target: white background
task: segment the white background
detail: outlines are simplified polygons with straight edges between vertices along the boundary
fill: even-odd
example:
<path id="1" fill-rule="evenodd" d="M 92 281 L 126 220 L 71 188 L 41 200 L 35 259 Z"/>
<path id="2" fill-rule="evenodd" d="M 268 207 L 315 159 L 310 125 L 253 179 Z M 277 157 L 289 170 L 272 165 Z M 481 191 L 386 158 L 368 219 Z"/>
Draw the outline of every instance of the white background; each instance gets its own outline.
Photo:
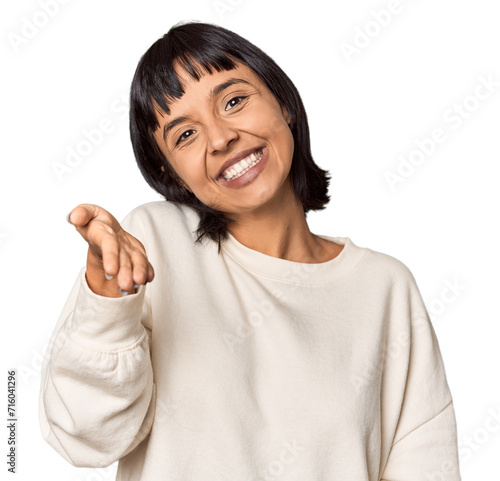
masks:
<path id="1" fill-rule="evenodd" d="M 41 479 L 94 481 L 114 479 L 115 466 L 104 469 L 73 468 L 43 440 L 37 420 L 41 357 L 70 289 L 86 259 L 86 243 L 64 218 L 78 203 L 99 203 L 121 220 L 136 205 L 161 199 L 144 181 L 136 165 L 129 139 L 127 101 L 131 79 L 141 55 L 172 26 L 182 20 L 198 20 L 216 23 L 239 33 L 270 54 L 292 79 L 301 93 L 310 121 L 313 155 L 318 165 L 331 171 L 331 202 L 325 211 L 307 214 L 311 230 L 317 234 L 349 237 L 358 245 L 387 253 L 403 261 L 413 272 L 430 313 L 439 342 L 456 411 L 463 481 L 499 479 L 500 422 L 498 281 L 500 232 L 498 225 L 500 154 L 500 38 L 498 1 L 492 0 L 403 0 L 384 27 L 374 14 L 399 3 L 395 0 L 352 2 L 233 0 L 193 0 L 188 2 L 71 0 L 44 18 L 42 1 L 5 2 L 2 10 L 1 145 L 0 283 L 2 335 L 2 389 L 6 393 L 8 368 L 18 370 L 18 474 L 9 478 L 21 480 Z M 86 139 L 84 131 L 96 130 L 105 118 L 113 130 L 59 178 L 53 165 L 65 164 L 68 150 Z M 405 170 L 405 175 L 392 191 L 385 173 L 397 173 L 402 158 L 408 159 L 414 148 L 439 127 L 447 138 L 428 155 L 412 153 L 419 165 Z M 7 451 L 7 429 L 0 436 L 2 459 Z M 480 77 L 497 83 L 489 91 L 480 86 Z M 360 47 L 346 55 L 347 44 Z M 452 112 L 462 105 L 464 116 Z M 362 45 L 362 30 L 369 33 Z M 7 467 L 2 460 L 2 480 Z"/>

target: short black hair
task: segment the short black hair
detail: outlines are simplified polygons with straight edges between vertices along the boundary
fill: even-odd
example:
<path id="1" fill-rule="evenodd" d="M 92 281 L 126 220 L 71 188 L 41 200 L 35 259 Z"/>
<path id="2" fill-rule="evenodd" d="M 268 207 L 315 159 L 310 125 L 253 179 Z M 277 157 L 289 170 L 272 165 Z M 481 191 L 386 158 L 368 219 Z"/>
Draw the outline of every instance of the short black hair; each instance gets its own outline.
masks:
<path id="1" fill-rule="evenodd" d="M 199 80 L 203 74 L 233 70 L 238 62 L 247 66 L 260 78 L 281 105 L 285 107 L 290 117 L 290 127 L 294 141 L 294 151 L 290 173 L 290 178 L 296 198 L 300 201 L 305 212 L 324 209 L 330 198 L 328 191 L 330 176 L 327 170 L 321 169 L 314 161 L 311 154 L 309 128 L 305 109 L 297 88 L 275 61 L 260 49 L 236 33 L 214 24 L 198 22 L 188 22 L 175 25 L 152 45 L 140 59 L 133 78 L 130 95 L 130 133 L 134 154 L 139 168 L 147 183 L 167 200 L 191 206 L 200 216 L 196 242 L 200 242 L 205 236 L 218 243 L 219 253 L 221 248 L 221 241 L 227 237 L 227 224 L 235 221 L 221 212 L 202 203 L 192 192 L 181 186 L 180 179 L 158 146 L 153 134 L 160 126 L 154 111 L 160 107 L 166 114 L 170 114 L 169 103 L 182 97 L 184 91 L 174 67 L 176 61 L 194 79 Z"/>

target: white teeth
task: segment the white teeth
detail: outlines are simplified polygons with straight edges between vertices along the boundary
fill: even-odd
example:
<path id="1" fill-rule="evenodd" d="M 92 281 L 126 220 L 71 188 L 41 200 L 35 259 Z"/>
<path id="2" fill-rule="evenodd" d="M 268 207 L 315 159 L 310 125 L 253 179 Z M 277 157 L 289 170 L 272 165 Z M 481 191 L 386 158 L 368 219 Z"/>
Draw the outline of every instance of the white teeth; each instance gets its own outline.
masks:
<path id="1" fill-rule="evenodd" d="M 226 169 L 223 173 L 224 179 L 228 181 L 239 177 L 249 170 L 252 167 L 258 163 L 262 157 L 263 153 L 261 150 L 260 152 L 251 154 L 237 163 L 232 165 L 230 168 Z"/>

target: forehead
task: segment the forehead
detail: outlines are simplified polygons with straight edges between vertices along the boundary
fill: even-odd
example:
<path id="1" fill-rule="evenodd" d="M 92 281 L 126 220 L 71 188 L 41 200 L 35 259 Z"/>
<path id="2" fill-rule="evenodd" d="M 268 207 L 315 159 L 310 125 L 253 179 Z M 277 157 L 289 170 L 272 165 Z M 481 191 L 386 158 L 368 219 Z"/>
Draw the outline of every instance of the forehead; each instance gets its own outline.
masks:
<path id="1" fill-rule="evenodd" d="M 201 94 L 206 93 L 207 98 L 213 87 L 232 78 L 239 78 L 247 81 L 260 90 L 264 85 L 258 76 L 252 69 L 242 63 L 236 62 L 236 69 L 219 71 L 213 69 L 211 73 L 205 71 L 201 66 L 197 66 L 202 75 L 199 80 L 193 78 L 178 62 L 174 64 L 174 68 L 185 93 L 180 99 L 176 99 L 177 102 L 181 101 L 187 95 L 195 91 Z"/>

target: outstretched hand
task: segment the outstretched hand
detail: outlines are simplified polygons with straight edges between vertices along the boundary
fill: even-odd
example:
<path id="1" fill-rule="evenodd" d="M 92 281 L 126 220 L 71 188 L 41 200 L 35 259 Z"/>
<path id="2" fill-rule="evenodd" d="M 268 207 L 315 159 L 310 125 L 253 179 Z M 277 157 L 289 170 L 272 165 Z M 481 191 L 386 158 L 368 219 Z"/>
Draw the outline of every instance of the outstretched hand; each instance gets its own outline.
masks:
<path id="1" fill-rule="evenodd" d="M 143 244 L 136 238 L 124 230 L 114 216 L 100 206 L 89 204 L 80 204 L 71 211 L 67 219 L 76 229 L 89 245 L 86 276 L 89 286 L 93 292 L 110 297 L 118 297 L 129 292 L 135 292 L 135 288 L 142 284 L 153 281 L 154 275 L 154 269 L 149 261 Z"/>

